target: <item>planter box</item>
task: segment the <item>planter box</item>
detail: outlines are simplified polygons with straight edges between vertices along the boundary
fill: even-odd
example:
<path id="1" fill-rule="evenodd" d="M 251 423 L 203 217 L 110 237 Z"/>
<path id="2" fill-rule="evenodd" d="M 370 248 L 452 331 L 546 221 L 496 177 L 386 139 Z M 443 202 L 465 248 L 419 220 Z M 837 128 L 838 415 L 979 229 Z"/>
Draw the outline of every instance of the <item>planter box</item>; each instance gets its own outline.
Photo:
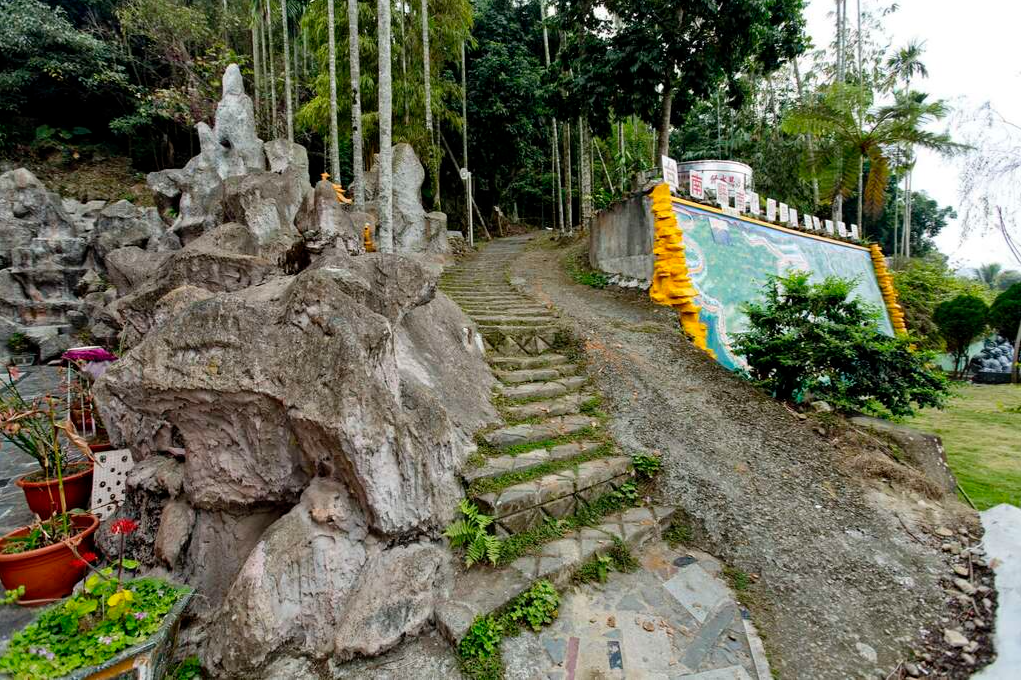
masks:
<path id="1" fill-rule="evenodd" d="M 20 367 L 32 366 L 35 362 L 35 354 L 16 354 L 11 356 L 11 361 L 13 365 Z"/>
<path id="2" fill-rule="evenodd" d="M 162 680 L 170 668 L 183 613 L 193 594 L 193 590 L 182 594 L 178 601 L 166 615 L 159 629 L 144 642 L 127 649 L 100 665 L 80 669 L 64 677 L 63 680 Z"/>

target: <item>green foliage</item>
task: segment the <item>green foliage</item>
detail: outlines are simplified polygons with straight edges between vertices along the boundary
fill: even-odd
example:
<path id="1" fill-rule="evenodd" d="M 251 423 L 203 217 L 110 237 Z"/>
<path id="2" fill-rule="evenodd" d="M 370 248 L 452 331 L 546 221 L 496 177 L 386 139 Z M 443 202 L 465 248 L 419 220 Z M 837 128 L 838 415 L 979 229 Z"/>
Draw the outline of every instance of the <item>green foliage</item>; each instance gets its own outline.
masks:
<path id="1" fill-rule="evenodd" d="M 174 680 L 199 680 L 203 677 L 201 661 L 198 656 L 191 656 L 181 661 L 171 672 L 170 677 Z"/>
<path id="2" fill-rule="evenodd" d="M 623 540 L 618 537 L 614 536 L 613 541 L 614 545 L 610 548 L 609 555 L 613 568 L 622 573 L 628 573 L 636 571 L 640 566 L 638 561 L 631 552 L 628 546 Z"/>
<path id="3" fill-rule="evenodd" d="M 587 260 L 587 251 L 582 251 L 575 253 L 570 253 L 564 257 L 564 263 L 566 270 L 569 275 L 576 283 L 592 287 L 598 289 L 604 289 L 609 283 L 609 276 L 604 273 L 592 269 Z"/>
<path id="4" fill-rule="evenodd" d="M 818 153 L 806 157 L 806 169 L 817 176 L 828 197 L 849 196 L 856 189 L 860 163 L 867 162 L 869 171 L 863 189 L 864 208 L 867 215 L 874 218 L 880 215 L 884 206 L 893 163 L 892 151 L 902 145 L 912 145 L 940 152 L 950 151 L 958 147 L 947 134 L 930 132 L 926 128 L 929 124 L 946 116 L 949 108 L 941 101 L 929 102 L 924 94 L 914 93 L 898 97 L 893 104 L 873 107 L 871 90 L 865 93 L 858 86 L 835 82 L 820 97 L 789 113 L 783 122 L 783 130 L 789 134 L 813 135 L 832 143 L 818 146 Z"/>
<path id="5" fill-rule="evenodd" d="M 0 24 L 0 89 L 0 110 L 19 113 L 27 103 L 52 102 L 62 97 L 71 97 L 115 91 L 126 83 L 126 76 L 113 48 L 89 32 L 78 30 L 73 26 L 63 8 L 50 6 L 37 0 L 5 0 L 1 3 L 4 19 Z"/>
<path id="6" fill-rule="evenodd" d="M 18 354 L 22 354 L 28 352 L 32 347 L 30 339 L 24 334 L 20 332 L 14 332 L 8 337 L 7 344 L 8 349 L 13 353 Z"/>
<path id="7" fill-rule="evenodd" d="M 76 669 L 102 663 L 127 648 L 144 641 L 158 629 L 164 618 L 185 591 L 155 579 L 138 579 L 124 584 L 132 599 L 123 607 L 124 596 L 111 607 L 108 602 L 115 594 L 107 594 L 107 588 L 91 582 L 95 575 L 88 579 L 84 590 L 43 612 L 36 621 L 15 634 L 0 661 L 0 670 L 17 678 L 52 678 L 66 675 Z"/>
<path id="8" fill-rule="evenodd" d="M 933 318 L 934 311 L 940 303 L 962 294 L 978 296 L 988 303 L 992 301 L 990 291 L 978 281 L 958 276 L 947 266 L 945 257 L 935 254 L 921 258 L 913 258 L 893 275 L 899 303 L 904 311 L 906 324 L 910 332 L 917 337 L 919 347 L 925 349 L 942 350 L 943 342 Z"/>
<path id="9" fill-rule="evenodd" d="M 628 481 L 623 484 L 615 491 L 610 494 L 618 503 L 625 507 L 630 507 L 638 504 L 639 500 L 639 496 L 636 484 L 632 481 Z"/>
<path id="10" fill-rule="evenodd" d="M 539 580 L 532 585 L 530 589 L 520 595 L 507 605 L 497 624 L 506 635 L 519 628 L 526 626 L 535 632 L 540 631 L 543 626 L 553 622 L 558 615 L 558 611 L 560 600 L 559 595 L 554 585 L 549 580 Z"/>
<path id="11" fill-rule="evenodd" d="M 692 532 L 690 527 L 684 524 L 674 521 L 663 534 L 663 538 L 671 548 L 675 548 L 680 545 L 690 543 L 692 536 Z"/>
<path id="12" fill-rule="evenodd" d="M 602 583 L 606 581 L 610 569 L 612 565 L 612 560 L 610 556 L 596 553 L 591 558 L 577 569 L 572 580 L 577 583 L 597 582 Z"/>
<path id="13" fill-rule="evenodd" d="M 480 512 L 476 505 L 463 498 L 459 506 L 462 517 L 457 520 L 444 531 L 444 535 L 451 541 L 452 548 L 465 548 L 465 565 L 469 567 L 487 560 L 495 566 L 499 560 L 501 551 L 501 541 L 495 536 L 487 532 L 487 528 L 493 523 L 493 518 Z"/>
<path id="14" fill-rule="evenodd" d="M 850 297 L 855 285 L 853 280 L 829 277 L 817 284 L 810 283 L 808 272 L 796 272 L 771 279 L 765 285 L 763 301 L 745 304 L 750 330 L 738 336 L 734 348 L 748 360 L 753 379 L 779 400 L 800 400 L 807 392 L 843 410 L 864 410 L 901 416 L 913 414 L 915 407 L 940 406 L 948 395 L 948 385 L 944 378 L 929 367 L 930 355 L 910 349 L 910 339 L 883 335 L 877 328 L 878 312 L 858 299 Z"/>
<path id="15" fill-rule="evenodd" d="M 989 308 L 983 300 L 971 295 L 963 294 L 942 303 L 934 310 L 933 319 L 936 324 L 949 352 L 953 355 L 955 363 L 955 371 L 959 374 L 963 364 L 967 363 L 969 347 L 987 327 Z"/>
<path id="16" fill-rule="evenodd" d="M 2 600 L 0 600 L 0 604 L 8 605 L 17 603 L 25 594 L 25 587 L 22 584 L 15 589 L 11 590 L 5 590 Z"/>
<path id="17" fill-rule="evenodd" d="M 477 618 L 459 643 L 458 648 L 461 658 L 474 659 L 483 659 L 494 655 L 497 651 L 502 638 L 502 628 L 490 614 L 489 616 Z"/>
<path id="18" fill-rule="evenodd" d="M 591 123 L 599 133 L 613 116 L 622 117 L 634 114 L 646 122 L 659 127 L 664 95 L 673 99 L 671 122 L 681 124 L 694 103 L 708 96 L 754 60 L 765 73 L 804 50 L 801 0 L 781 0 L 765 3 L 755 0 L 732 0 L 722 12 L 715 3 L 680 3 L 675 0 L 616 0 L 600 5 L 562 0 L 556 4 L 559 27 L 566 33 L 560 49 L 561 70 L 559 74 L 561 117 L 568 118 L 582 112 L 589 115 Z M 671 74 L 664 84 L 664 74 Z"/>
<path id="19" fill-rule="evenodd" d="M 723 567 L 723 574 L 733 589 L 739 592 L 747 590 L 751 584 L 751 579 L 749 575 L 741 570 L 730 566 Z"/>
<path id="20" fill-rule="evenodd" d="M 499 646 L 504 636 L 513 636 L 526 626 L 536 632 L 554 620 L 558 615 L 559 595 L 553 584 L 546 580 L 540 580 L 497 612 L 476 618 L 466 634 L 457 645 L 463 673 L 474 680 L 502 680 L 503 670 Z"/>
<path id="21" fill-rule="evenodd" d="M 632 457 L 632 464 L 639 477 L 646 480 L 650 480 L 657 475 L 662 466 L 662 461 L 658 456 L 652 455 L 637 454 Z"/>
<path id="22" fill-rule="evenodd" d="M 989 320 L 991 325 L 1001 335 L 1013 341 L 1017 335 L 1021 321 L 1021 283 L 1017 283 L 1001 293 L 997 296 L 989 310 Z"/>

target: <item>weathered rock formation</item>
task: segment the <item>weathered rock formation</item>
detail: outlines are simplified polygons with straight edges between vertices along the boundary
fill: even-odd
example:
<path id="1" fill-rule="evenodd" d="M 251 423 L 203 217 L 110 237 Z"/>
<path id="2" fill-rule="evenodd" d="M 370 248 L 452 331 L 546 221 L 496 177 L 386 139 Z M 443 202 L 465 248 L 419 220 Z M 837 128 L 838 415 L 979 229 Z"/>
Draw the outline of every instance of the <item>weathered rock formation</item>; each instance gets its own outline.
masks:
<path id="1" fill-rule="evenodd" d="M 241 151 L 252 138 L 225 124 L 230 144 L 205 154 L 199 164 L 219 182 L 199 221 L 180 223 L 142 247 L 141 236 L 105 255 L 105 269 L 116 290 L 91 293 L 94 318 L 117 328 L 127 352 L 95 385 L 96 401 L 113 442 L 130 449 L 137 463 L 126 481 L 129 491 L 119 514 L 140 521 L 131 549 L 144 565 L 192 585 L 198 592 L 183 638 L 218 677 L 257 678 L 266 666 L 291 659 L 340 661 L 381 653 L 425 628 L 452 581 L 451 555 L 439 539 L 462 493 L 457 473 L 474 448 L 472 433 L 497 417 L 488 400 L 493 381 L 466 315 L 436 289 L 438 271 L 427 263 L 401 255 L 363 252 L 360 231 L 370 217 L 340 205 L 330 183 L 309 184 L 306 150 L 282 140 L 259 145 L 263 168 Z M 167 232 L 181 237 L 183 248 L 160 252 Z M 246 111 L 235 86 L 230 85 L 231 106 Z M 100 530 L 99 547 L 115 552 L 104 531 Z M 220 104 L 215 131 L 230 108 Z"/>
<path id="2" fill-rule="evenodd" d="M 450 253 L 446 232 L 446 215 L 438 212 L 426 213 L 422 205 L 421 188 L 425 178 L 425 170 L 410 144 L 400 143 L 393 148 L 393 202 L 394 246 L 395 252 L 420 253 Z M 375 202 L 378 183 L 378 155 L 370 171 L 365 176 L 366 200 Z"/>

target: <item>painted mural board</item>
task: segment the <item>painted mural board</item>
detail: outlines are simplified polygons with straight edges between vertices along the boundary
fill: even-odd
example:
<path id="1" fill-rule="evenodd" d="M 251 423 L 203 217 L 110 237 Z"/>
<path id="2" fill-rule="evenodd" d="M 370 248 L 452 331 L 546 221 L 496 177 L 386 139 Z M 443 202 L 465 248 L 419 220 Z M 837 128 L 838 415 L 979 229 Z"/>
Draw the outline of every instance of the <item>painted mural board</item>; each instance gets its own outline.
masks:
<path id="1" fill-rule="evenodd" d="M 735 335 L 747 328 L 746 318 L 740 308 L 743 301 L 761 299 L 761 290 L 768 277 L 794 270 L 810 270 L 813 280 L 821 280 L 828 275 L 856 278 L 859 282 L 854 294 L 880 309 L 880 330 L 892 337 L 893 331 L 876 277 L 869 251 L 862 247 L 769 226 L 752 220 L 718 213 L 674 200 L 673 209 L 683 234 L 688 272 L 699 294 L 695 304 L 701 305 L 700 320 L 708 326 L 708 344 L 722 364 L 731 369 L 744 368 L 746 363 L 730 349 Z"/>

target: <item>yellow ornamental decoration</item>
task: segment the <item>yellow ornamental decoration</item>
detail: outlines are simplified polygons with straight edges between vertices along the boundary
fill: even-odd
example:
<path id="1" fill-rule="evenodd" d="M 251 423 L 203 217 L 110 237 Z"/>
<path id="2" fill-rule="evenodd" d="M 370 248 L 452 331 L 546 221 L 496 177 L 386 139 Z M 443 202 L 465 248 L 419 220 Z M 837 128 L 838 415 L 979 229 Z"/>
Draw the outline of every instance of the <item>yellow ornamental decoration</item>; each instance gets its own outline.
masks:
<path id="1" fill-rule="evenodd" d="M 692 339 L 695 345 L 715 358 L 715 354 L 707 345 L 707 326 L 699 321 L 700 307 L 693 302 L 698 294 L 690 278 L 686 262 L 683 235 L 675 217 L 669 187 L 665 183 L 657 186 L 651 193 L 653 201 L 652 209 L 655 221 L 655 238 L 653 251 L 655 257 L 653 277 L 650 289 L 650 297 L 655 303 L 673 307 L 678 313 L 682 328 Z"/>
<path id="2" fill-rule="evenodd" d="M 372 238 L 372 229 L 369 223 L 364 225 L 363 234 L 363 240 L 365 249 L 367 253 L 372 253 L 377 251 Z"/>
<path id="3" fill-rule="evenodd" d="M 888 311 L 893 329 L 897 335 L 908 335 L 904 319 L 904 313 L 898 302 L 898 295 L 893 283 L 893 278 L 887 268 L 885 258 L 878 244 L 871 244 L 870 252 L 877 280 Z"/>
<path id="4" fill-rule="evenodd" d="M 353 204 L 352 200 L 346 197 L 345 192 L 341 184 L 331 183 L 338 201 L 343 204 Z M 328 180 L 330 176 L 329 173 L 323 172 L 320 177 L 324 180 Z"/>

